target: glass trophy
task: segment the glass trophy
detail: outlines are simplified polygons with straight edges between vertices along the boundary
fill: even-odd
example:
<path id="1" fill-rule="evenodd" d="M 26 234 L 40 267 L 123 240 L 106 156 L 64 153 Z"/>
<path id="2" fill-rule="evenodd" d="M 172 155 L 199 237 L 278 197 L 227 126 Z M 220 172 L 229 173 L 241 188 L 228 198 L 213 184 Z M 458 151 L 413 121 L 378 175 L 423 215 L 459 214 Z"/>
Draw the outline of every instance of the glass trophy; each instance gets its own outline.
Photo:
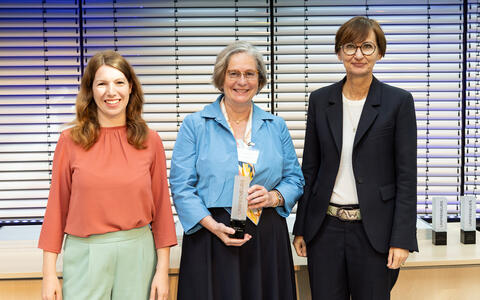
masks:
<path id="1" fill-rule="evenodd" d="M 447 197 L 433 197 L 432 202 L 432 244 L 437 245 L 446 245 L 447 243 Z"/>
<path id="2" fill-rule="evenodd" d="M 230 226 L 235 229 L 235 233 L 229 235 L 231 238 L 242 239 L 244 238 L 247 214 L 248 204 L 247 198 L 250 181 L 250 177 L 245 176 L 235 175 L 231 214 Z"/>
<path id="3" fill-rule="evenodd" d="M 460 220 L 461 224 L 460 239 L 461 243 L 466 244 L 476 244 L 476 198 L 473 196 L 460 196 Z"/>

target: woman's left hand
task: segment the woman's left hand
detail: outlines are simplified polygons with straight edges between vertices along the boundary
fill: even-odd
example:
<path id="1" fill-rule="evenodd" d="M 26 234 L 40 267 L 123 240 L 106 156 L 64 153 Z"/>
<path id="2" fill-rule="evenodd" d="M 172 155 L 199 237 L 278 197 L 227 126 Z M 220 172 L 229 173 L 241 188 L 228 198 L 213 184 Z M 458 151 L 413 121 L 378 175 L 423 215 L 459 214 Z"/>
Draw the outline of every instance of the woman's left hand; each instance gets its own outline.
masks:
<path id="1" fill-rule="evenodd" d="M 248 193 L 249 194 L 247 198 L 249 205 L 249 209 L 253 209 L 267 207 L 271 207 L 275 205 L 276 200 L 273 192 L 269 192 L 265 187 L 258 185 L 253 185 L 253 186 L 249 188 Z"/>
<path id="2" fill-rule="evenodd" d="M 151 288 L 150 296 L 149 300 L 167 300 L 168 298 L 169 286 L 169 282 L 168 273 L 162 272 L 157 270 L 154 277 L 152 281 Z"/>
<path id="3" fill-rule="evenodd" d="M 391 269 L 397 269 L 401 267 L 405 262 L 408 257 L 409 253 L 410 252 L 406 249 L 398 248 L 394 247 L 390 247 L 387 262 L 387 267 Z"/>

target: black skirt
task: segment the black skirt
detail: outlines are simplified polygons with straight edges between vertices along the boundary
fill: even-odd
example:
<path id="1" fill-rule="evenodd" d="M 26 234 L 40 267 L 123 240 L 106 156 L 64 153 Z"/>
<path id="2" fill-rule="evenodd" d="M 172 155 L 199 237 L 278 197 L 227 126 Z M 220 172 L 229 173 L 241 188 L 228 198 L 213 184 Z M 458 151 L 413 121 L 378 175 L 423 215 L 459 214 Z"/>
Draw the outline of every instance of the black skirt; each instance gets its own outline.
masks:
<path id="1" fill-rule="evenodd" d="M 262 213 L 258 226 L 247 220 L 246 232 L 252 235 L 252 239 L 240 247 L 227 246 L 218 238 L 207 229 L 203 228 L 191 235 L 184 235 L 181 256 L 177 300 L 296 300 L 295 280 L 292 255 L 288 231 L 285 219 L 279 215 L 273 208 L 265 208 Z M 229 225 L 230 215 L 222 208 L 211 208 L 210 212 L 216 221 Z"/>

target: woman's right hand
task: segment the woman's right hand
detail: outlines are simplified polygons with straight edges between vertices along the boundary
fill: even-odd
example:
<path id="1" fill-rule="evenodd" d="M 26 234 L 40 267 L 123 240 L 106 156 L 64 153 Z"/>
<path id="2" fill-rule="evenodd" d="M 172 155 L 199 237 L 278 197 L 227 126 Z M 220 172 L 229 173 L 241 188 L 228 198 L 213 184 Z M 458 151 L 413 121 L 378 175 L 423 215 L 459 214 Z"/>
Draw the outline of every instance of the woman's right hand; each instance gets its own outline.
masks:
<path id="1" fill-rule="evenodd" d="M 58 254 L 57 253 L 51 252 L 44 250 L 43 253 L 43 262 L 42 271 L 43 275 L 42 286 L 42 300 L 62 300 L 62 290 L 61 285 L 56 273 L 56 262 Z"/>
<path id="2" fill-rule="evenodd" d="M 60 282 L 57 276 L 55 275 L 50 275 L 48 276 L 44 276 L 42 282 L 42 300 L 62 300 L 62 290 Z"/>
<path id="3" fill-rule="evenodd" d="M 245 234 L 243 239 L 230 238 L 228 234 L 234 234 L 235 232 L 234 228 L 229 227 L 222 223 L 215 221 L 212 216 L 207 216 L 200 221 L 201 225 L 206 228 L 218 237 L 225 245 L 230 246 L 241 246 L 251 239 L 251 235 Z"/>

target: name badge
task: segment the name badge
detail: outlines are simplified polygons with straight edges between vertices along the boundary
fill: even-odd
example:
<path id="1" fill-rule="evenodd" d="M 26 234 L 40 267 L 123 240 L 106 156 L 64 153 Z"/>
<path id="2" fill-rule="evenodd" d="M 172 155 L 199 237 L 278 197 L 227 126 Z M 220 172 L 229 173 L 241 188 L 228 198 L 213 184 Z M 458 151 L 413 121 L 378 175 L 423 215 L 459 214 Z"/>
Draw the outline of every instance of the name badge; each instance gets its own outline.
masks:
<path id="1" fill-rule="evenodd" d="M 253 164 L 256 164 L 258 159 L 259 153 L 259 151 L 254 149 L 245 147 L 246 148 L 239 148 L 241 147 L 237 148 L 238 156 L 238 160 L 242 162 Z"/>

